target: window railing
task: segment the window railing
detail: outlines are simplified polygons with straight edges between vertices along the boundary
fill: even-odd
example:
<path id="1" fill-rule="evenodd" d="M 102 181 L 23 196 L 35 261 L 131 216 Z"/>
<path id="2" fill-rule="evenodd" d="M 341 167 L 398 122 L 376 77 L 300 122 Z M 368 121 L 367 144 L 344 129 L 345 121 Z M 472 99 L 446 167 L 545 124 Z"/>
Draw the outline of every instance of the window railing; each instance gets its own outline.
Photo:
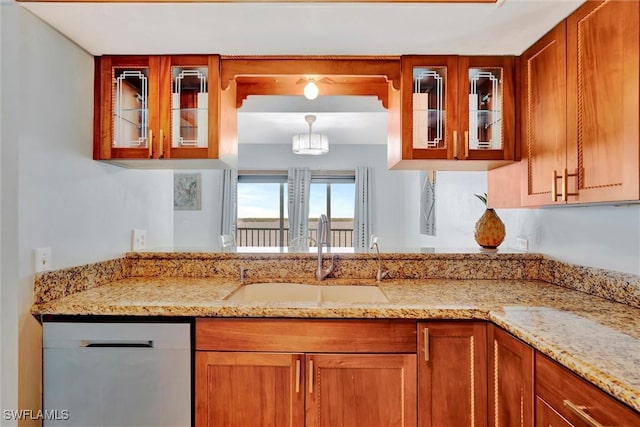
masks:
<path id="1" fill-rule="evenodd" d="M 280 228 L 249 227 L 245 228 L 237 228 L 236 242 L 238 246 L 251 246 L 274 247 L 288 246 L 289 239 L 288 234 L 288 228 L 283 229 L 283 241 L 280 240 Z M 330 229 L 331 247 L 352 247 L 353 229 Z M 310 240 L 309 246 L 316 246 L 317 236 L 317 229 L 308 229 L 308 236 Z"/>

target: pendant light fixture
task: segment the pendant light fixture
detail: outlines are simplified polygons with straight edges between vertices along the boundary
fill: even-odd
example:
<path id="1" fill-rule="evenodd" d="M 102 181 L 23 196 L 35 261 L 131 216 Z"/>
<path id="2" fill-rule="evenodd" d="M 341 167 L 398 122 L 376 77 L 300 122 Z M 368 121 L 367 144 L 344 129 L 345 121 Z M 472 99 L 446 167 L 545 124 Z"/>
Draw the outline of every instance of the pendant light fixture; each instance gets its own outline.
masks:
<path id="1" fill-rule="evenodd" d="M 312 125 L 316 120 L 316 115 L 305 115 L 305 119 L 309 126 L 309 132 L 293 135 L 292 148 L 293 153 L 303 155 L 320 155 L 328 153 L 329 149 L 328 136 L 323 134 L 316 134 L 312 133 Z"/>

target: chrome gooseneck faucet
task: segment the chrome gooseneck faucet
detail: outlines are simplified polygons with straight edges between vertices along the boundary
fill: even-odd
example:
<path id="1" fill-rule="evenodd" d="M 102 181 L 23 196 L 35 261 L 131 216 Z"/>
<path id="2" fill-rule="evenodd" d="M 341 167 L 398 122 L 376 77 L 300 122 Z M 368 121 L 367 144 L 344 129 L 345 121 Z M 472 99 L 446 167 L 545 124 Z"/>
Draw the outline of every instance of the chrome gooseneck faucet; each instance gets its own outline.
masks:
<path id="1" fill-rule="evenodd" d="M 317 237 L 318 257 L 318 265 L 315 274 L 316 280 L 321 281 L 333 272 L 335 266 L 334 262 L 336 258 L 334 254 L 331 259 L 331 264 L 327 269 L 322 268 L 323 256 L 322 250 L 323 246 L 329 246 L 329 236 L 328 219 L 326 215 L 322 214 L 319 218 L 318 223 Z"/>
<path id="2" fill-rule="evenodd" d="M 382 263 L 379 250 L 378 237 L 371 235 L 370 249 L 373 249 L 375 246 L 377 256 L 378 266 L 376 276 L 376 280 L 379 282 L 383 280 L 384 278 L 388 276 L 389 272 L 387 269 L 383 271 L 382 267 Z"/>

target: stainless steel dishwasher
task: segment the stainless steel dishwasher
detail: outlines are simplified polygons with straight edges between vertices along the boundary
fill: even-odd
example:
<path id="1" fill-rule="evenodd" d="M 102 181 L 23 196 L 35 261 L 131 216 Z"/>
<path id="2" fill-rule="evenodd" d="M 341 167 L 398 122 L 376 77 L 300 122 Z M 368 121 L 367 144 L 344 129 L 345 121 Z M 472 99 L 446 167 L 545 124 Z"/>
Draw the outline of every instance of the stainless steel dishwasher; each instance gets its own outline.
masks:
<path id="1" fill-rule="evenodd" d="M 44 426 L 85 427 L 191 427 L 191 378 L 190 323 L 99 323 L 43 322 L 43 409 L 45 414 L 63 414 L 56 419 L 44 420 Z"/>

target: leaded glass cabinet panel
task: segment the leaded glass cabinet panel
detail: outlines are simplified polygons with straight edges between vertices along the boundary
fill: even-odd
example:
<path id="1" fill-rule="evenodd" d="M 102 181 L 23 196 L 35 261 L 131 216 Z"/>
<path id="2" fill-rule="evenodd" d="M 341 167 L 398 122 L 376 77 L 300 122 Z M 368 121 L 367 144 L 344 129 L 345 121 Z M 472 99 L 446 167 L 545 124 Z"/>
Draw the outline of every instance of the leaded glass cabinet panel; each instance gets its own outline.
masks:
<path id="1" fill-rule="evenodd" d="M 501 149 L 503 144 L 502 131 L 502 68 L 473 68 L 468 69 L 469 89 L 469 130 L 468 142 L 470 150 L 481 149 Z"/>
<path id="2" fill-rule="evenodd" d="M 133 148 L 147 148 L 149 144 L 149 68 L 113 67 L 112 72 L 113 105 L 112 114 L 113 137 L 112 142 L 112 147 Z"/>
<path id="3" fill-rule="evenodd" d="M 172 84 L 171 100 L 171 148 L 186 147 L 207 147 L 208 143 L 208 68 L 193 66 L 171 66 Z"/>
<path id="4" fill-rule="evenodd" d="M 445 133 L 445 122 L 446 118 L 445 101 L 446 80 L 447 72 L 446 67 L 413 67 L 413 90 L 412 95 L 413 117 L 413 148 L 420 149 L 446 148 Z"/>

